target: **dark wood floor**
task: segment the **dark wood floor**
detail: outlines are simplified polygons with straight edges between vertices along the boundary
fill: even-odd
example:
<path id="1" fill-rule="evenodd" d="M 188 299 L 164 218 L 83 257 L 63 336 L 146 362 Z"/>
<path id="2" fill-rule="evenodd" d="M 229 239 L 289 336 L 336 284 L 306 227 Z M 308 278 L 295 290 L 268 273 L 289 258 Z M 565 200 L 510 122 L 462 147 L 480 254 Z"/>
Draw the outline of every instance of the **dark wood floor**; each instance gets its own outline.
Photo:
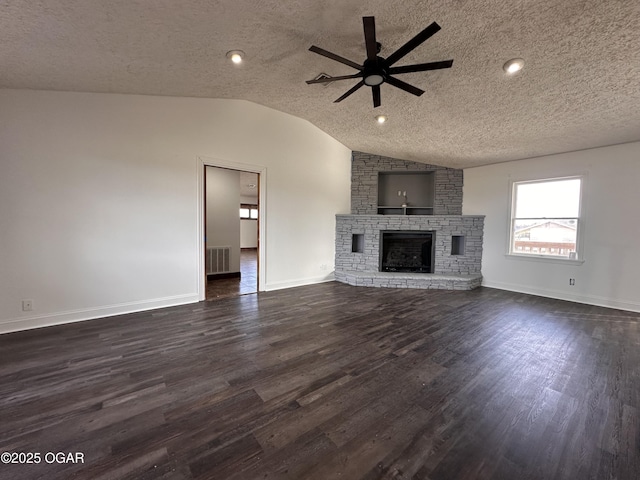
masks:
<path id="1" fill-rule="evenodd" d="M 258 289 L 257 250 L 258 249 L 242 249 L 240 256 L 240 278 L 217 278 L 213 276 L 207 281 L 206 292 L 206 300 L 216 300 L 241 295 L 257 293 Z"/>
<path id="2" fill-rule="evenodd" d="M 640 478 L 640 315 L 484 288 L 469 292 L 371 289 L 328 283 L 0 336 L 0 452 L 82 452 L 85 464 L 0 465 L 1 479 L 344 479 L 405 479 L 428 480 L 503 479 L 631 480 Z"/>

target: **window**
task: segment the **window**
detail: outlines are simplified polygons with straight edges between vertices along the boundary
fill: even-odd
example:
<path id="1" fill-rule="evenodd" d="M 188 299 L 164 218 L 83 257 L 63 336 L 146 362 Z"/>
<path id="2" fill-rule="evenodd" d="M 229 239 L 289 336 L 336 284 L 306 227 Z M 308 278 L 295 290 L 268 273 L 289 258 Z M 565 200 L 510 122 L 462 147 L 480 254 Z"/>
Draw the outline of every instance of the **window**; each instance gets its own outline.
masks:
<path id="1" fill-rule="evenodd" d="M 509 254 L 564 259 L 580 259 L 580 230 L 581 225 L 580 212 L 582 177 L 563 178 L 533 181 L 513 182 Z"/>
<path id="2" fill-rule="evenodd" d="M 240 209 L 240 218 L 243 219 L 257 219 L 258 217 L 258 206 L 256 205 L 245 204 L 241 204 Z"/>

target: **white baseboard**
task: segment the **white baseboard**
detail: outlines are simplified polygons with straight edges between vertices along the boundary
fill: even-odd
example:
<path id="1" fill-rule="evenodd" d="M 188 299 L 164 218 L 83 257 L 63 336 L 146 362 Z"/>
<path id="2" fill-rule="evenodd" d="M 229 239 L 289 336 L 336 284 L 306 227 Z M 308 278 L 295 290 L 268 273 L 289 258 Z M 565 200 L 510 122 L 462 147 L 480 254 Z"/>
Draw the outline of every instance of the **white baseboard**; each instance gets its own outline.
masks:
<path id="1" fill-rule="evenodd" d="M 83 309 L 48 314 L 27 316 L 6 320 L 0 321 L 0 334 L 45 327 L 50 326 L 77 322 L 99 318 L 167 307 L 199 302 L 198 294 L 186 294 L 138 302 L 133 302 L 104 306 L 95 308 Z"/>
<path id="2" fill-rule="evenodd" d="M 290 288 L 307 285 L 329 282 L 336 280 L 333 272 L 329 273 L 329 274 L 317 277 L 312 277 L 281 282 L 267 282 L 265 286 L 265 291 L 270 291 L 283 289 Z"/>
<path id="3" fill-rule="evenodd" d="M 586 304 L 635 312 L 640 312 L 640 303 L 629 301 L 589 295 L 578 294 L 574 294 L 525 285 L 505 283 L 502 282 L 488 281 L 484 278 L 482 286 L 521 293 L 528 294 Z"/>

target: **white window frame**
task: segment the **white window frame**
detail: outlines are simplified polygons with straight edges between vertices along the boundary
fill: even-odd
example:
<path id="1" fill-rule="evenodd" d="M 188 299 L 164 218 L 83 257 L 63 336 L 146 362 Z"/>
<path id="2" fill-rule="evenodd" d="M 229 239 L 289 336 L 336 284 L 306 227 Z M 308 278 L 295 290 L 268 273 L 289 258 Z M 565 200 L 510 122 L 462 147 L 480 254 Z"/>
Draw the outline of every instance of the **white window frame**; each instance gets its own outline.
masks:
<path id="1" fill-rule="evenodd" d="M 584 263 L 583 241 L 584 225 L 584 195 L 586 180 L 586 175 L 582 174 L 571 175 L 558 177 L 539 178 L 512 180 L 510 183 L 510 203 L 508 233 L 507 256 L 522 259 L 530 259 L 536 261 L 547 261 L 563 263 Z M 516 192 L 518 185 L 540 183 L 547 183 L 556 181 L 573 180 L 580 179 L 580 186 L 578 216 L 574 217 L 577 221 L 576 244 L 576 258 L 570 258 L 553 255 L 548 255 L 537 253 L 520 253 L 513 251 L 514 239 L 514 227 L 515 221 L 522 218 L 515 217 L 517 198 Z M 567 219 L 570 217 L 535 217 L 544 220 L 550 220 Z"/>

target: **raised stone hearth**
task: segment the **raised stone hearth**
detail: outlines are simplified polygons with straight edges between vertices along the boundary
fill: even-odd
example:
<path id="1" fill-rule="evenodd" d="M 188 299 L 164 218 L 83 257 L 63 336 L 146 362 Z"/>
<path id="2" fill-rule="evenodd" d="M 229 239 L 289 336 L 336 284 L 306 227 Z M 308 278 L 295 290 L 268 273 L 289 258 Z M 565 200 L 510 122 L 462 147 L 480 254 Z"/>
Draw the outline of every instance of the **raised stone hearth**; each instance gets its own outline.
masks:
<path id="1" fill-rule="evenodd" d="M 458 275 L 452 274 L 448 275 L 434 274 L 410 273 L 374 272 L 340 271 L 335 273 L 335 280 L 355 286 L 398 288 L 431 289 L 464 290 L 470 290 L 479 287 L 482 282 L 482 274 Z"/>

